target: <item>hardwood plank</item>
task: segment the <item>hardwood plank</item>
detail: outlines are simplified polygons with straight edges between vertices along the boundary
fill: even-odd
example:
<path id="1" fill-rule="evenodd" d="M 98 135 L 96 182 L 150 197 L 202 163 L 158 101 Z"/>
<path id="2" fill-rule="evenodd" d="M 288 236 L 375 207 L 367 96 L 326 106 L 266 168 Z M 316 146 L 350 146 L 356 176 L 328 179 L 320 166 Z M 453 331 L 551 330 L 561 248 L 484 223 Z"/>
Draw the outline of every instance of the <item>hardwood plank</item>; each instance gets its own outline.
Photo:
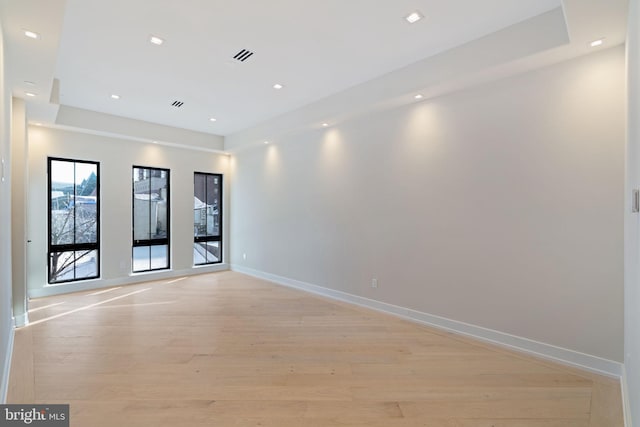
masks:
<path id="1" fill-rule="evenodd" d="M 397 427 L 622 427 L 620 384 L 610 379 L 382 314 L 286 288 L 230 271 L 185 278 L 176 282 L 167 280 L 123 287 L 102 294 L 89 291 L 40 299 L 30 305 L 36 309 L 30 317 L 37 323 L 17 331 L 9 394 L 13 402 L 70 403 L 72 426 L 215 426 L 310 427 L 320 426 Z"/>
<path id="2" fill-rule="evenodd" d="M 22 328 L 15 331 L 14 342 L 14 350 L 12 355 L 12 359 L 7 397 L 7 403 L 27 403 L 35 401 L 34 372 L 34 351 L 31 330 L 28 328 Z"/>
<path id="3" fill-rule="evenodd" d="M 609 425 L 617 425 L 622 426 L 624 422 L 622 405 L 620 405 L 621 400 L 622 402 L 620 385 L 617 381 L 607 380 L 594 381 L 592 394 L 591 409 L 591 418 L 590 427 L 597 427 Z"/>

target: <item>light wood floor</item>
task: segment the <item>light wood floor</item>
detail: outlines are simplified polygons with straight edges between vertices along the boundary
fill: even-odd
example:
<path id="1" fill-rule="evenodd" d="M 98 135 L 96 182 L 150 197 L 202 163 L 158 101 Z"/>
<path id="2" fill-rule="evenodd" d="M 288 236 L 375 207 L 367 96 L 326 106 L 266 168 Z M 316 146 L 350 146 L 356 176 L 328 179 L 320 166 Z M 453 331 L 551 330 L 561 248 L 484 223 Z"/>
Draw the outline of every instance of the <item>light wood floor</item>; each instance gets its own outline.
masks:
<path id="1" fill-rule="evenodd" d="M 617 381 L 558 365 L 356 307 L 323 299 L 233 272 L 225 272 L 118 288 L 104 293 L 86 292 L 31 301 L 30 326 L 17 330 L 10 383 L 9 403 L 71 403 L 71 427 L 245 426 L 282 427 L 349 426 L 386 427 L 622 427 L 621 397 Z"/>

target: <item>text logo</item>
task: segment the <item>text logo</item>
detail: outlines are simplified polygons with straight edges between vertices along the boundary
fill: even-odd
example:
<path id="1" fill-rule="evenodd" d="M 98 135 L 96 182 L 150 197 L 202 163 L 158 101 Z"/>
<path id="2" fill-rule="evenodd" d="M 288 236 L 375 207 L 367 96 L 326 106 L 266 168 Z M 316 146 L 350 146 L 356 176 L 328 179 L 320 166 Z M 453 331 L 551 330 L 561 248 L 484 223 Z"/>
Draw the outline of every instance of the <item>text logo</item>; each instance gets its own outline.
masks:
<path id="1" fill-rule="evenodd" d="M 20 405 L 13 404 L 9 405 L 0 405 L 0 427 L 32 426 L 51 427 L 69 427 L 69 405 Z"/>

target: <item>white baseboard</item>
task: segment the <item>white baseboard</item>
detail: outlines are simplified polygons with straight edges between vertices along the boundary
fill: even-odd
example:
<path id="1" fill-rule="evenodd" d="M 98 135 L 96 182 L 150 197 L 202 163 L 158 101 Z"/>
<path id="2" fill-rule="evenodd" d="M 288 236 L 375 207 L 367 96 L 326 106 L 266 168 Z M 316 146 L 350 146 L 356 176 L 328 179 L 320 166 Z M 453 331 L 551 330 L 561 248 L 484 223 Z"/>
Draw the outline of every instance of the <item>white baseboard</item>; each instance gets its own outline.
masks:
<path id="1" fill-rule="evenodd" d="M 232 263 L 231 270 L 283 285 L 337 300 L 350 303 L 389 314 L 422 324 L 445 330 L 504 347 L 531 355 L 618 379 L 621 378 L 623 364 L 618 362 L 521 337 L 490 329 L 386 303 L 284 277 L 256 270 Z"/>
<path id="2" fill-rule="evenodd" d="M 622 373 L 620 382 L 621 386 L 621 393 L 623 408 L 624 423 L 625 427 L 632 427 L 631 410 L 629 398 L 629 394 L 628 387 L 626 370 L 623 364 Z"/>
<path id="3" fill-rule="evenodd" d="M 14 336 L 15 332 L 13 327 L 11 326 L 7 346 L 7 352 L 5 356 L 3 369 L 2 370 L 2 377 L 0 383 L 0 403 L 6 403 L 8 391 L 9 383 L 10 372 L 12 357 L 14 342 Z"/>
<path id="4" fill-rule="evenodd" d="M 14 320 L 13 325 L 16 328 L 22 327 L 27 325 L 29 322 L 28 313 L 25 313 L 20 315 L 14 316 Z"/>
<path id="5" fill-rule="evenodd" d="M 208 266 L 199 266 L 188 269 L 180 270 L 166 270 L 155 272 L 149 272 L 133 274 L 128 276 L 114 279 L 98 279 L 53 285 L 47 285 L 41 288 L 28 290 L 28 298 L 37 298 L 76 292 L 101 289 L 116 286 L 120 286 L 160 280 L 171 279 L 178 277 L 189 276 L 228 270 L 229 270 L 229 265 L 225 263 Z"/>

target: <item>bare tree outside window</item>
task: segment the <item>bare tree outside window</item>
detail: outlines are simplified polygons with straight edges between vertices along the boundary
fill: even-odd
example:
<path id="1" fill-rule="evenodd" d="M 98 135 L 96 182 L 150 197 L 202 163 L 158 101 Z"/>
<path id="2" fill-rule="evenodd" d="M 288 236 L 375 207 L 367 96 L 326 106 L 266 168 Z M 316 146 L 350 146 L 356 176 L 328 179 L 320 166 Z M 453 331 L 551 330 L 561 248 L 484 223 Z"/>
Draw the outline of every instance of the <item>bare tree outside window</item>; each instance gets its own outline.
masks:
<path id="1" fill-rule="evenodd" d="M 99 277 L 99 259 L 98 255 L 99 241 L 99 163 L 91 162 L 49 158 L 49 283 L 56 283 Z"/>

